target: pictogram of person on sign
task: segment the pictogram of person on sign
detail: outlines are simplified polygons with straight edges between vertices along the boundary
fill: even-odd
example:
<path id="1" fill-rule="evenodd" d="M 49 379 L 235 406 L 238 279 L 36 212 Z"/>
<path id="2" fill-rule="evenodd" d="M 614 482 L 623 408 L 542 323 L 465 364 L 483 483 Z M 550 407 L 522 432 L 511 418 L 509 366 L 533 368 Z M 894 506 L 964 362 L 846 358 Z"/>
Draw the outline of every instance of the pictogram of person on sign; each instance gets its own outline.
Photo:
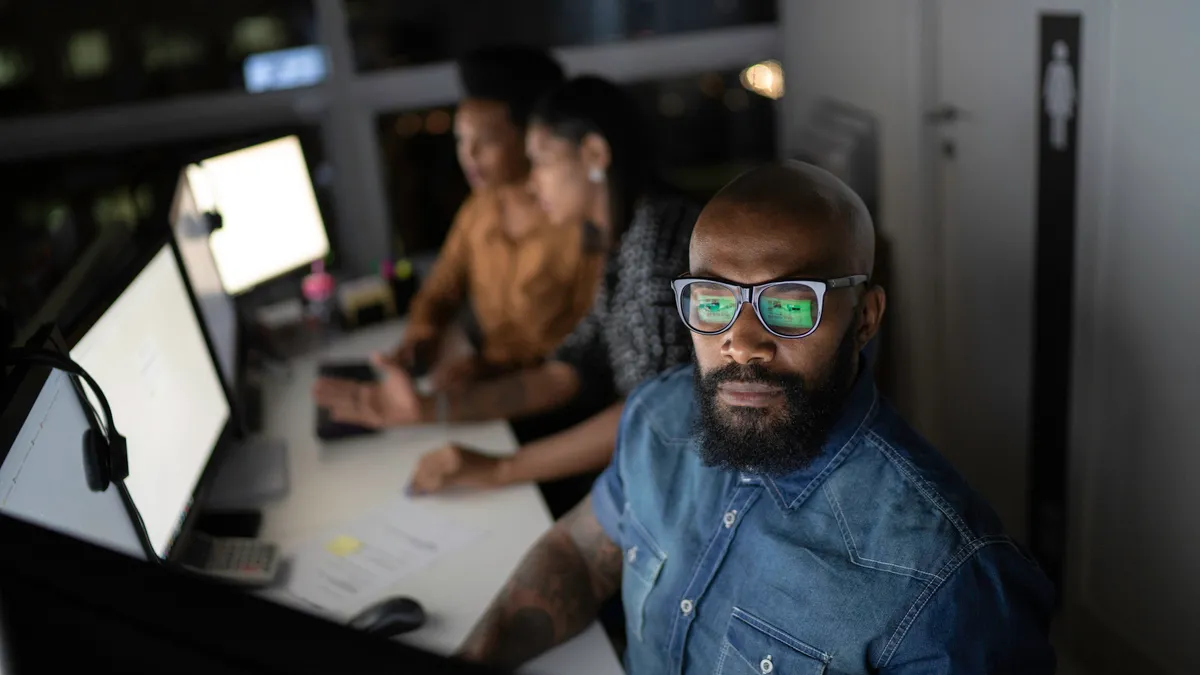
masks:
<path id="1" fill-rule="evenodd" d="M 1051 121 L 1050 136 L 1049 140 L 1052 148 L 1058 151 L 1066 151 L 1069 143 L 1068 132 L 1069 121 L 1074 118 L 1077 96 L 1075 72 L 1070 60 L 1070 48 L 1064 41 L 1056 41 L 1053 46 L 1053 59 L 1047 67 L 1044 80 L 1043 96 L 1045 111 Z"/>

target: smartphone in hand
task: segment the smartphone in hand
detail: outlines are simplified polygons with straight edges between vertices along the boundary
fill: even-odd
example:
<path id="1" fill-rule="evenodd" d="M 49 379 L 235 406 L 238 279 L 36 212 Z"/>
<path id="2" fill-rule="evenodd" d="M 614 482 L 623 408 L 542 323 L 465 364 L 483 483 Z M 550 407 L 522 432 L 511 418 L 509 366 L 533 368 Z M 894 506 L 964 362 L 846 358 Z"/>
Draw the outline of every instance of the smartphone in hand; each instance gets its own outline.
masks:
<path id="1" fill-rule="evenodd" d="M 316 435 L 323 440 L 333 440 L 377 433 L 376 429 L 334 421 L 326 408 L 318 407 Z M 374 382 L 378 380 L 378 376 L 369 362 L 365 361 L 327 363 L 319 365 L 319 377 L 325 377 L 352 380 L 360 382 Z"/>

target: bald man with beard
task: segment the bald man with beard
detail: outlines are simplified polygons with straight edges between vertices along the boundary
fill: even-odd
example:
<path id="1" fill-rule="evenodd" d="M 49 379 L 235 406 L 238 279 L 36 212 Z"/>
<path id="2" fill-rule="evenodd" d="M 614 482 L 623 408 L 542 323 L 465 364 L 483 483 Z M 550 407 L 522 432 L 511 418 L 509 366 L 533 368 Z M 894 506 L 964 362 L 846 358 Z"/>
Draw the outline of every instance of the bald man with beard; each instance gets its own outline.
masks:
<path id="1" fill-rule="evenodd" d="M 588 497 L 537 543 L 464 646 L 463 658 L 512 667 L 583 631 L 605 601 L 619 591 L 625 607 L 628 673 L 809 674 L 856 673 L 989 675 L 1054 673 L 1055 657 L 1047 635 L 1055 597 L 1052 585 L 1023 548 L 1006 535 L 994 511 L 878 394 L 861 352 L 878 331 L 887 308 L 885 291 L 871 283 L 875 240 L 870 215 L 858 196 L 835 177 L 811 165 L 785 161 L 748 172 L 723 189 L 704 209 L 692 234 L 689 273 L 673 282 L 680 318 L 693 334 L 695 362 L 648 381 L 626 400 L 615 457 Z"/>

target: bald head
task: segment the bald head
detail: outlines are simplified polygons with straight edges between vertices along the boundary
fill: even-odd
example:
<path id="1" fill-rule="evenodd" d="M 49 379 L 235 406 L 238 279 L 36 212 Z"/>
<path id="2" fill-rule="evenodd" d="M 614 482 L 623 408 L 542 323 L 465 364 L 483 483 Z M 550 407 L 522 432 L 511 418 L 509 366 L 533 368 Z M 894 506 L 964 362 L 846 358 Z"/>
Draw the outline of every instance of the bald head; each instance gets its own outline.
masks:
<path id="1" fill-rule="evenodd" d="M 861 199 L 841 181 L 817 167 L 796 162 L 781 162 L 757 168 L 737 178 L 708 203 L 695 225 L 690 250 L 691 280 L 678 284 L 680 315 L 693 331 L 701 456 L 712 465 L 784 475 L 806 465 L 821 447 L 859 373 L 861 350 L 875 337 L 886 306 L 886 294 L 880 287 L 861 283 L 861 275 L 871 275 L 874 259 L 874 234 L 870 216 Z M 762 290 L 748 303 L 744 291 L 757 286 Z"/>
<path id="2" fill-rule="evenodd" d="M 762 166 L 745 173 L 724 187 L 708 204 L 698 220 L 692 242 L 692 272 L 701 272 L 696 268 L 714 247 L 734 246 L 761 259 L 760 267 L 778 268 L 780 275 L 837 276 L 872 273 L 875 253 L 874 229 L 870 214 L 860 197 L 836 176 L 815 166 L 795 161 L 783 161 Z M 767 279 L 755 279 L 744 282 L 761 282 Z"/>

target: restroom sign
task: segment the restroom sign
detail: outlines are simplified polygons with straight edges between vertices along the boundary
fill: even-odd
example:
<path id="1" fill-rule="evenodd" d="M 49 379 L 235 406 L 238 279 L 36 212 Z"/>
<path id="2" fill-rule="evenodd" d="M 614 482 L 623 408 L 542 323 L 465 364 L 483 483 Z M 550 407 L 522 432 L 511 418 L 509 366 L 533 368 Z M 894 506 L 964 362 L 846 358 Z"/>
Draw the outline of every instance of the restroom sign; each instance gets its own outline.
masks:
<path id="1" fill-rule="evenodd" d="M 1039 91 L 1039 106 L 1042 116 L 1042 148 L 1065 154 L 1074 147 L 1078 129 L 1079 85 L 1079 66 L 1081 59 L 1080 31 L 1081 17 L 1077 15 L 1055 15 L 1041 16 L 1040 47 L 1041 79 Z"/>
<path id="2" fill-rule="evenodd" d="M 1030 495 L 1031 499 L 1030 546 L 1054 581 L 1061 582 L 1064 557 L 1068 431 L 1069 427 L 1071 343 L 1077 210 L 1078 165 L 1081 117 L 1088 112 L 1081 107 L 1083 47 L 1081 43 L 1082 15 L 1054 13 L 1040 16 L 1039 67 L 1034 95 L 1038 120 L 1037 208 L 1035 268 L 1033 359 L 1032 369 L 1030 461 Z"/>
<path id="3" fill-rule="evenodd" d="M 1055 40 L 1052 46 L 1052 58 L 1045 70 L 1043 90 L 1044 109 L 1050 123 L 1049 144 L 1055 151 L 1064 152 L 1071 148 L 1068 131 L 1075 114 L 1077 99 L 1077 87 L 1074 67 L 1071 61 L 1071 49 L 1065 40 Z"/>

